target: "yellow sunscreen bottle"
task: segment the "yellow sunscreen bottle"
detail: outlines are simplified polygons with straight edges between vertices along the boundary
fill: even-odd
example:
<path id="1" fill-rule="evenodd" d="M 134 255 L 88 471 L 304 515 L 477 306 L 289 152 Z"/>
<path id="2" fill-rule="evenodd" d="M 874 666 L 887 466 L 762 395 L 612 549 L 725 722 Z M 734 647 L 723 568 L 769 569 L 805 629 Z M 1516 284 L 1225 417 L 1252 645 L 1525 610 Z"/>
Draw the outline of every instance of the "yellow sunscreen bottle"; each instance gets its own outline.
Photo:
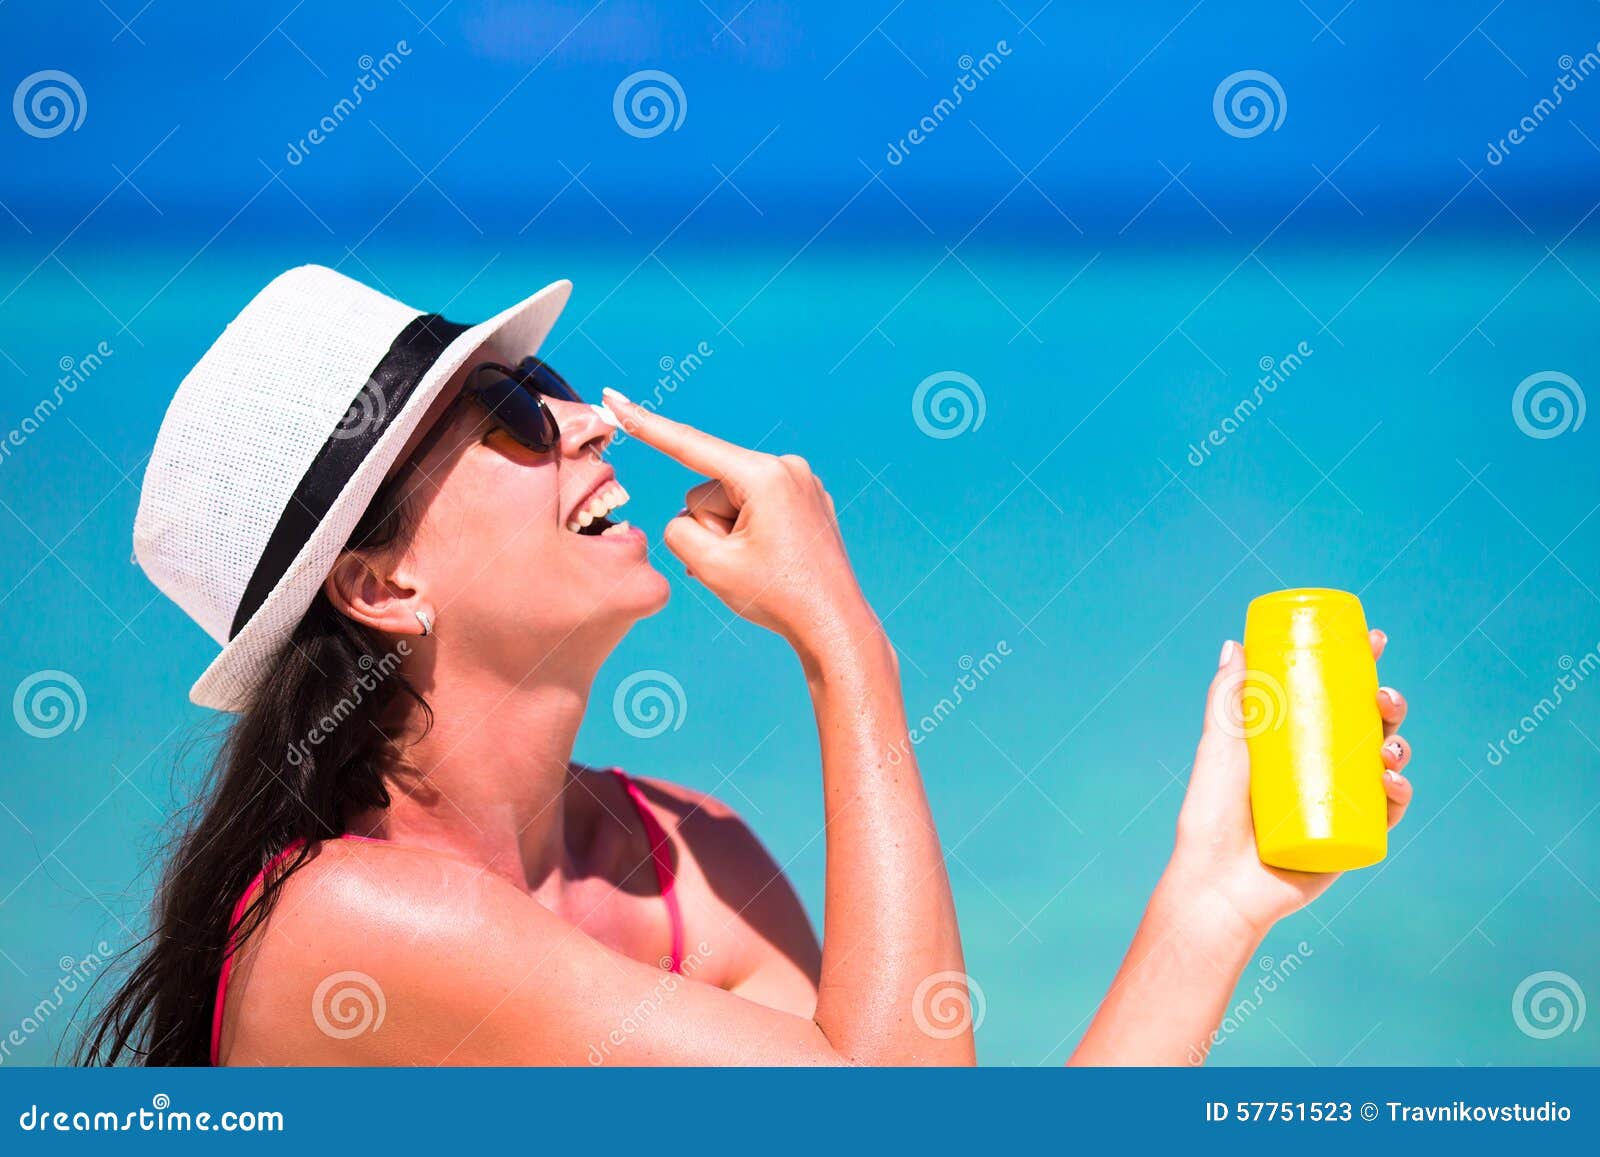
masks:
<path id="1" fill-rule="evenodd" d="M 1355 594 L 1331 589 L 1290 589 L 1257 597 L 1248 606 L 1244 645 L 1247 673 L 1241 691 L 1251 768 L 1251 802 L 1258 853 L 1263 864 L 1307 872 L 1340 871 L 1368 866 L 1385 858 L 1387 847 L 1387 800 L 1382 781 L 1382 724 L 1377 701 L 1378 680 L 1362 606 Z"/>

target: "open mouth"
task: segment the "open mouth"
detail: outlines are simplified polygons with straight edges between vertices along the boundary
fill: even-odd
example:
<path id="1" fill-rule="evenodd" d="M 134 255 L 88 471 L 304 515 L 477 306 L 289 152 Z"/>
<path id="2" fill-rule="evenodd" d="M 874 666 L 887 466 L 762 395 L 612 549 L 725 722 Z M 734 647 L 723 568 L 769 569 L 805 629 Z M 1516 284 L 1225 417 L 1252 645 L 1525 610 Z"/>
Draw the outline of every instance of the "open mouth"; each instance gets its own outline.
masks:
<path id="1" fill-rule="evenodd" d="M 614 519 L 609 516 L 629 500 L 628 492 L 613 479 L 603 483 L 570 515 L 565 527 L 569 531 L 583 536 L 598 537 L 624 533 L 630 528 L 627 521 Z"/>

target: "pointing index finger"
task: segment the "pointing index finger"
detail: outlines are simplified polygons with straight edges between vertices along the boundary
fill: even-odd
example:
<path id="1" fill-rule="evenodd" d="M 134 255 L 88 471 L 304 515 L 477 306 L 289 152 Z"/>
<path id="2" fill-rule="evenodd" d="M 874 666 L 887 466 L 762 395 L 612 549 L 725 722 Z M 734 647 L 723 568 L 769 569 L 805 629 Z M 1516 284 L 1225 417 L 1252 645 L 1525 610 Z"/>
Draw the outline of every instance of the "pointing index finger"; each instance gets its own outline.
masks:
<path id="1" fill-rule="evenodd" d="M 614 389 L 607 387 L 602 392 L 609 406 L 628 433 L 695 471 L 724 481 L 740 479 L 752 456 L 752 452 L 693 427 L 664 417 L 634 403 Z"/>

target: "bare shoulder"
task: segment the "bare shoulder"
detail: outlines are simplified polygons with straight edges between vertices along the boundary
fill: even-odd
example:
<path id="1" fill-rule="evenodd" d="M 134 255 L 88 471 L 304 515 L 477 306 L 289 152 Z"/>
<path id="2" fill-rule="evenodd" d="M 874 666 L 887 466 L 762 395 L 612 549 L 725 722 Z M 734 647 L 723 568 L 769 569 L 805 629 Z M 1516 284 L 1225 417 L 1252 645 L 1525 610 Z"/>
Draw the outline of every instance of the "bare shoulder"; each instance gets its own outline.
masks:
<path id="1" fill-rule="evenodd" d="M 553 953 L 571 928 L 509 883 L 465 861 L 424 849 L 376 842 L 330 841 L 286 881 L 268 921 L 240 952 L 225 1004 L 223 1056 L 229 1064 L 407 1064 L 422 1056 L 447 1064 L 457 1055 L 474 1024 L 520 984 L 513 962 L 539 960 Z"/>

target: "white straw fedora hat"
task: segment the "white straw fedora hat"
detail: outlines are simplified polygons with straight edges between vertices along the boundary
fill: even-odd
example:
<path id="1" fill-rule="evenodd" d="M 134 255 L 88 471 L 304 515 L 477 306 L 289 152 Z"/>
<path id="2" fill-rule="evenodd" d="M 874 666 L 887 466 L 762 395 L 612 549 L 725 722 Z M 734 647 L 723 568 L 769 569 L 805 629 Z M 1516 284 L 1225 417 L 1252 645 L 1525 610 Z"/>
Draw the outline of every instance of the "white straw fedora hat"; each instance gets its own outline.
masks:
<path id="1" fill-rule="evenodd" d="M 134 557 L 151 580 L 224 648 L 190 690 L 192 702 L 225 711 L 244 710 L 266 677 L 379 487 L 435 399 L 460 367 L 490 338 L 500 338 L 520 357 L 535 353 L 557 319 L 570 293 L 570 282 L 558 281 L 480 325 L 465 326 L 419 311 L 326 267 L 307 265 L 279 275 L 248 304 L 183 380 L 164 418 L 144 479 L 134 530 Z"/>

